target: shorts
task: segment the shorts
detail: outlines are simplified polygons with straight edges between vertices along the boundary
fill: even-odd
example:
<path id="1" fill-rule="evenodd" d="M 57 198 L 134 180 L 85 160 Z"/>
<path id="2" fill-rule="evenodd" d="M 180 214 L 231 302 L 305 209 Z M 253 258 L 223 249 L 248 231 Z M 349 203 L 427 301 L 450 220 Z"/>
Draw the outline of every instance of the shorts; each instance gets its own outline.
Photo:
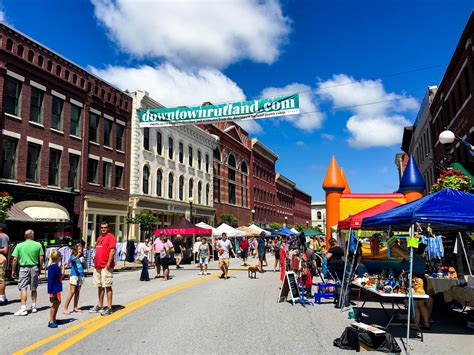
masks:
<path id="1" fill-rule="evenodd" d="M 265 252 L 259 252 L 258 255 L 259 261 L 262 262 L 265 260 L 266 260 Z"/>
<path id="2" fill-rule="evenodd" d="M 93 276 L 93 282 L 95 286 L 101 288 L 108 287 L 112 287 L 113 285 L 113 273 L 109 269 L 103 268 L 105 269 L 94 269 Z"/>
<path id="3" fill-rule="evenodd" d="M 50 303 L 54 304 L 56 303 L 60 303 L 61 301 L 61 292 L 53 294 L 49 294 L 50 299 Z"/>
<path id="4" fill-rule="evenodd" d="M 155 265 L 160 265 L 160 254 L 155 254 L 154 258 L 155 262 Z"/>
<path id="5" fill-rule="evenodd" d="M 70 277 L 69 281 L 70 285 L 77 286 L 82 286 L 84 282 L 84 277 L 82 276 L 70 276 Z"/>
<path id="6" fill-rule="evenodd" d="M 160 265 L 162 266 L 163 270 L 165 270 L 169 268 L 170 261 L 171 261 L 169 257 L 164 257 L 166 258 L 160 258 Z"/>
<path id="7" fill-rule="evenodd" d="M 219 267 L 223 267 L 224 266 L 229 267 L 229 258 L 220 258 L 219 261 Z"/>
<path id="8" fill-rule="evenodd" d="M 175 253 L 174 258 L 177 259 L 183 259 L 183 253 L 181 252 L 179 253 Z"/>
<path id="9" fill-rule="evenodd" d="M 19 274 L 18 287 L 20 291 L 25 290 L 27 290 L 29 285 L 31 291 L 36 291 L 38 286 L 39 280 L 38 281 L 39 271 L 38 266 L 20 266 Z"/>
<path id="10" fill-rule="evenodd" d="M 208 265 L 209 261 L 209 258 L 207 257 L 200 257 L 199 259 L 199 263 L 201 264 Z"/>
<path id="11" fill-rule="evenodd" d="M 6 263 L 4 262 L 2 263 L 0 263 L 0 283 L 4 283 L 5 281 L 5 273 Z"/>
<path id="12" fill-rule="evenodd" d="M 247 258 L 248 256 L 248 250 L 241 250 L 241 258 Z"/>

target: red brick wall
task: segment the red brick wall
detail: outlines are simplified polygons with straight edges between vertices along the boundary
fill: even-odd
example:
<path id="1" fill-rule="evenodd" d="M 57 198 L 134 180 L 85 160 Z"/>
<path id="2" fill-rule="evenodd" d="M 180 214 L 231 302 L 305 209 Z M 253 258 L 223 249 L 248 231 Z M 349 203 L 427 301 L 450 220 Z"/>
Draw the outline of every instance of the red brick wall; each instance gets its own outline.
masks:
<path id="1" fill-rule="evenodd" d="M 270 161 L 254 150 L 252 152 L 252 185 L 253 205 L 252 207 L 255 211 L 255 222 L 259 224 L 269 224 L 277 220 L 276 192 L 277 193 L 275 178 L 275 164 Z"/>

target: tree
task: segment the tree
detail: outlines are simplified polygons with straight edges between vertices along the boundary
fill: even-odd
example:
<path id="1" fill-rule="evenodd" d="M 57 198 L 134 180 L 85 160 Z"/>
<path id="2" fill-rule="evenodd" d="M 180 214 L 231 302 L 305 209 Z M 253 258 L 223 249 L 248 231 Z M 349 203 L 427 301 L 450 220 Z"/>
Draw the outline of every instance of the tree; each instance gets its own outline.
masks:
<path id="1" fill-rule="evenodd" d="M 273 222 L 269 224 L 269 228 L 272 230 L 278 230 L 282 229 L 282 225 L 276 222 Z"/>
<path id="2" fill-rule="evenodd" d="M 0 192 L 0 223 L 5 223 L 8 216 L 8 212 L 13 203 L 13 198 L 6 192 Z"/>
<path id="3" fill-rule="evenodd" d="M 140 226 L 140 230 L 145 233 L 145 237 L 150 237 L 150 234 L 153 228 L 157 223 L 158 220 L 157 217 L 150 213 L 146 211 L 141 211 L 140 214 L 134 217 L 127 219 L 127 222 L 133 224 L 137 224 Z"/>
<path id="4" fill-rule="evenodd" d="M 304 228 L 301 224 L 297 224 L 293 227 L 299 232 L 301 232 Z"/>
<path id="5" fill-rule="evenodd" d="M 220 219 L 221 223 L 225 223 L 233 227 L 237 227 L 238 220 L 233 214 L 227 213 L 223 213 L 220 215 Z"/>
<path id="6" fill-rule="evenodd" d="M 436 192 L 441 190 L 445 188 L 450 188 L 456 190 L 467 192 L 474 192 L 474 189 L 471 182 L 471 177 L 464 175 L 460 170 L 450 169 L 442 173 L 435 183 L 432 187 L 431 192 Z"/>

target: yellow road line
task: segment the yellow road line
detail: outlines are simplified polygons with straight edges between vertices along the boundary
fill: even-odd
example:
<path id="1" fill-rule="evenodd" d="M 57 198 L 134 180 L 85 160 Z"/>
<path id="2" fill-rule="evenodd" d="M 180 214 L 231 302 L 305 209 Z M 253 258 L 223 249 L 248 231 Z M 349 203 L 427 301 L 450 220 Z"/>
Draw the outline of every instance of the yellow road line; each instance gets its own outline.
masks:
<path id="1" fill-rule="evenodd" d="M 71 333 L 82 328 L 83 330 L 63 341 L 46 352 L 45 354 L 56 354 L 68 348 L 82 339 L 115 320 L 147 304 L 170 294 L 203 282 L 209 280 L 218 278 L 221 274 L 214 274 L 179 284 L 133 301 L 124 305 L 125 308 L 107 317 L 97 316 L 84 321 L 78 324 L 39 341 L 29 346 L 14 352 L 13 355 L 22 355 L 49 343 L 63 336 Z M 246 269 L 247 268 L 240 268 L 229 271 L 229 274 Z"/>

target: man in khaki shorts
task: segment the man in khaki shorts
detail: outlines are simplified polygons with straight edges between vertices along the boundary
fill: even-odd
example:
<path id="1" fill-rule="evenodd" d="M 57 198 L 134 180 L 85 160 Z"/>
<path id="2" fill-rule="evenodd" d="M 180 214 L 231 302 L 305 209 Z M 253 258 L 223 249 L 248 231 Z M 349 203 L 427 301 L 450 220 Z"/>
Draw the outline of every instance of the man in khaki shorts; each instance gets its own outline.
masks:
<path id="1" fill-rule="evenodd" d="M 222 275 L 219 277 L 225 279 L 229 279 L 228 275 L 230 254 L 231 252 L 235 258 L 235 253 L 232 247 L 230 240 L 228 240 L 226 233 L 222 233 L 222 239 L 217 243 L 217 247 L 219 254 L 219 267 L 220 267 L 222 271 Z"/>
<path id="2" fill-rule="evenodd" d="M 98 288 L 98 304 L 88 311 L 91 313 L 99 313 L 104 316 L 112 314 L 112 301 L 113 291 L 112 293 L 113 277 L 114 261 L 116 245 L 116 239 L 114 235 L 108 231 L 108 222 L 102 222 L 100 226 L 100 231 L 101 233 L 96 243 L 96 252 L 94 262 L 95 268 L 93 274 L 93 279 L 94 283 Z M 107 292 L 107 306 L 103 307 L 104 296 Z"/>

